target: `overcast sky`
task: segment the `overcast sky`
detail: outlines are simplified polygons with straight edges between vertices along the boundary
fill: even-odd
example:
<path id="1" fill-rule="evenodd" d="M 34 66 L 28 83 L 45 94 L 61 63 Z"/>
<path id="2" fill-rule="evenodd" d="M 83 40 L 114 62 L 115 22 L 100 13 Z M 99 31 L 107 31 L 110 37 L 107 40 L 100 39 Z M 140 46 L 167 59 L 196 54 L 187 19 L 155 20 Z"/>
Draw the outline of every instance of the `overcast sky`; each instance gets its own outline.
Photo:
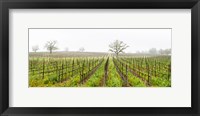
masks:
<path id="1" fill-rule="evenodd" d="M 86 52 L 108 52 L 109 48 L 109 44 L 116 40 L 118 40 L 122 41 L 128 45 L 130 47 L 125 50 L 125 52 L 130 53 L 134 53 L 137 51 L 145 51 L 150 49 L 151 48 L 162 49 L 166 49 L 171 48 L 171 29 L 29 29 L 29 51 L 32 52 L 32 46 L 38 45 L 40 50 L 38 51 L 47 51 L 44 47 L 45 43 L 50 40 L 56 40 L 57 42 L 58 51 L 63 51 L 67 48 L 71 51 L 78 51 L 80 47 L 84 47 Z"/>

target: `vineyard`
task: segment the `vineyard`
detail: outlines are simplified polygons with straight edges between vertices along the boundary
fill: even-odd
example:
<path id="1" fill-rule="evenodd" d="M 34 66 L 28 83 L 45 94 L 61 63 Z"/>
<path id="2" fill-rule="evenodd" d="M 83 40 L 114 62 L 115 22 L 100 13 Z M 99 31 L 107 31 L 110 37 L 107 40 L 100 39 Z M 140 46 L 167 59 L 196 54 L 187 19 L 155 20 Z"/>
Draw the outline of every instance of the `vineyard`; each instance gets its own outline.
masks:
<path id="1" fill-rule="evenodd" d="M 119 56 L 117 57 L 113 55 L 109 54 L 109 55 L 102 54 L 96 56 L 91 55 L 87 56 L 77 56 L 79 57 L 71 56 L 55 56 L 29 55 L 29 87 L 171 87 L 171 56 L 167 55 L 151 56 Z"/>

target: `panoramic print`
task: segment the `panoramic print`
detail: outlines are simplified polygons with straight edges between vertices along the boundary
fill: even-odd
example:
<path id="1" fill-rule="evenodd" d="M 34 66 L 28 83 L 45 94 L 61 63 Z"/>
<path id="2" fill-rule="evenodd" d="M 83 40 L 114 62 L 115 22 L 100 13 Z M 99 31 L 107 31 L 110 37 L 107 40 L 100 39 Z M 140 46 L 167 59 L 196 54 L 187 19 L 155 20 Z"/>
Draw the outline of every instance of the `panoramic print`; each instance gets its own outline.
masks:
<path id="1" fill-rule="evenodd" d="M 171 29 L 151 29 L 117 28 L 61 28 L 57 29 L 49 28 L 39 29 L 34 28 L 29 30 L 29 87 L 171 87 L 171 36 Z"/>

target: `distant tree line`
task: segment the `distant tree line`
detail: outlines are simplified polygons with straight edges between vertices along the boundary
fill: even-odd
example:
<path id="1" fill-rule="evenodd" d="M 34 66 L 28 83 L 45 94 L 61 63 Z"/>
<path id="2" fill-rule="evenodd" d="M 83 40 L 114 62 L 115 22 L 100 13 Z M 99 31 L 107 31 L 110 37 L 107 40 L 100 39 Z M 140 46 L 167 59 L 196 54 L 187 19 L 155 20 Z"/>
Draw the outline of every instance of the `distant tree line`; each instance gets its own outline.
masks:
<path id="1" fill-rule="evenodd" d="M 47 51 L 49 51 L 50 54 L 52 54 L 54 50 L 57 50 L 59 48 L 55 45 L 57 45 L 57 41 L 47 41 L 44 47 L 45 49 L 46 47 Z M 37 52 L 39 50 L 39 46 L 37 45 L 33 46 L 32 47 L 32 51 Z M 84 52 L 85 50 L 85 48 L 83 47 L 81 47 L 77 50 L 80 52 Z M 69 50 L 68 46 L 67 48 L 66 46 L 65 51 L 68 52 Z"/>
<path id="2" fill-rule="evenodd" d="M 124 53 L 124 50 L 128 48 L 129 46 L 122 41 L 118 40 L 115 40 L 113 43 L 109 44 L 109 51 L 115 53 L 117 57 L 120 53 Z M 155 54 L 166 55 L 170 55 L 171 53 L 171 49 L 161 49 L 157 50 L 156 48 L 152 48 L 147 51 L 138 51 L 135 53 L 140 54 L 152 54 L 157 55 Z M 58 49 L 59 48 L 55 45 L 57 45 L 57 41 L 47 41 L 44 47 L 45 48 L 48 50 L 51 55 L 53 51 Z M 33 46 L 32 47 L 32 51 L 37 52 L 39 50 L 39 46 L 37 45 Z M 85 48 L 83 47 L 81 47 L 77 50 L 80 52 L 85 52 Z M 65 49 L 66 53 L 67 51 L 68 53 L 69 49 L 67 46 Z"/>
<path id="3" fill-rule="evenodd" d="M 171 53 L 171 49 L 161 49 L 157 50 L 156 48 L 152 48 L 147 51 L 138 51 L 135 53 L 140 54 L 154 54 L 157 55 L 155 54 L 166 55 L 170 55 Z"/>

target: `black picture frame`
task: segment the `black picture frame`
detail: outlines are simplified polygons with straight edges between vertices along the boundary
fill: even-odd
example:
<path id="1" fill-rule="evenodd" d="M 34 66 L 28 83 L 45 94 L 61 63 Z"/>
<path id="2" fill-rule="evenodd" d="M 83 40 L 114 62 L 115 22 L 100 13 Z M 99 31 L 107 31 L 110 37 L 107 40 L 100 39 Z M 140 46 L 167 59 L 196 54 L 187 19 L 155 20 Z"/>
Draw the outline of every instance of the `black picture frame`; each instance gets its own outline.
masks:
<path id="1" fill-rule="evenodd" d="M 199 70 L 200 62 L 199 64 L 200 34 L 200 4 L 199 0 L 0 0 L 0 114 L 3 116 L 23 116 L 30 115 L 28 116 L 36 115 L 41 116 L 50 115 L 71 115 L 75 116 L 84 115 L 96 115 L 100 115 L 111 116 L 115 115 L 117 116 L 121 115 L 140 116 L 155 116 L 153 115 L 162 116 L 200 116 L 200 87 Z M 192 62 L 191 60 L 192 68 L 192 108 L 170 107 L 161 107 L 163 108 L 156 107 L 152 108 L 148 107 L 138 108 L 129 108 L 131 107 L 123 108 L 119 107 L 115 108 L 105 107 L 91 108 L 93 107 L 82 108 L 78 107 L 74 108 L 59 108 L 57 107 L 53 108 L 41 107 L 43 108 L 21 107 L 9 107 L 9 9 L 76 9 L 74 8 L 83 9 L 130 9 L 191 9 L 192 18 Z"/>

